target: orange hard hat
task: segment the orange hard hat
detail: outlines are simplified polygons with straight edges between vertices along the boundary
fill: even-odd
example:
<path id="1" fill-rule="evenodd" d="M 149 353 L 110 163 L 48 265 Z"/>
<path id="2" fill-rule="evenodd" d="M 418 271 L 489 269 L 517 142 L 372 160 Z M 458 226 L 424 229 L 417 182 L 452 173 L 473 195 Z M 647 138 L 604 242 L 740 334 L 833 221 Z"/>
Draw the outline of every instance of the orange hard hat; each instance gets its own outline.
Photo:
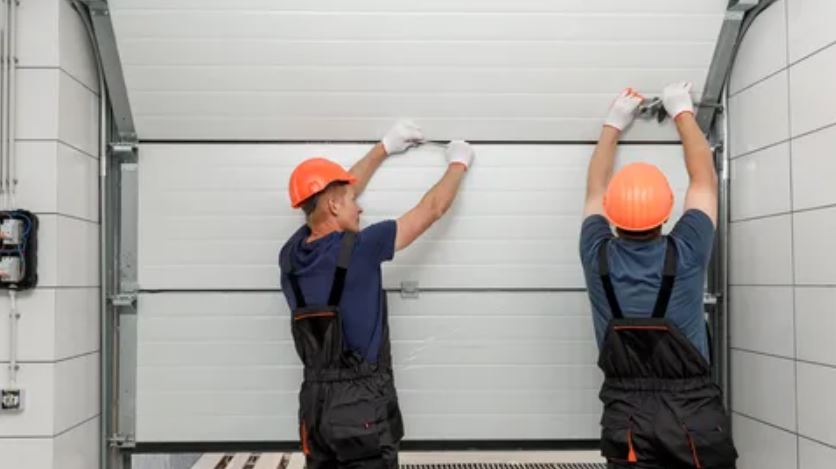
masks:
<path id="1" fill-rule="evenodd" d="M 603 202 L 605 214 L 611 223 L 617 227 L 629 231 L 646 231 L 657 227 L 665 223 L 672 213 L 674 202 L 674 195 L 666 176 L 656 166 L 645 163 L 634 163 L 624 167 L 614 175 L 609 184 Z"/>
<path id="2" fill-rule="evenodd" d="M 318 157 L 305 160 L 296 167 L 291 175 L 289 185 L 289 192 L 292 208 L 299 208 L 307 199 L 323 190 L 330 184 L 336 182 L 343 182 L 351 184 L 356 183 L 356 177 L 347 171 L 340 165 L 325 158 Z"/>

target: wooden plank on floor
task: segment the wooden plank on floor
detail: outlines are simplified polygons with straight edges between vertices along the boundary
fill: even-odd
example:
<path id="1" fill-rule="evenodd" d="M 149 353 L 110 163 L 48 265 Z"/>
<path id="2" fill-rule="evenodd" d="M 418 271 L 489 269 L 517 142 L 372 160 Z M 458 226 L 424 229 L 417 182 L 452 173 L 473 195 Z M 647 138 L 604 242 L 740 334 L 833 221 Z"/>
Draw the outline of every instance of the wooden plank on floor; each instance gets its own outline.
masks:
<path id="1" fill-rule="evenodd" d="M 306 464 L 305 457 L 302 453 L 293 453 L 291 456 L 286 469 L 304 469 Z"/>
<path id="2" fill-rule="evenodd" d="M 252 453 L 236 453 L 225 469 L 243 469 L 250 458 Z"/>
<path id="3" fill-rule="evenodd" d="M 192 466 L 192 469 L 215 469 L 225 455 L 224 453 L 209 453 L 202 455 L 200 459 Z"/>
<path id="4" fill-rule="evenodd" d="M 284 455 L 281 453 L 262 453 L 259 458 L 253 469 L 279 469 Z"/>

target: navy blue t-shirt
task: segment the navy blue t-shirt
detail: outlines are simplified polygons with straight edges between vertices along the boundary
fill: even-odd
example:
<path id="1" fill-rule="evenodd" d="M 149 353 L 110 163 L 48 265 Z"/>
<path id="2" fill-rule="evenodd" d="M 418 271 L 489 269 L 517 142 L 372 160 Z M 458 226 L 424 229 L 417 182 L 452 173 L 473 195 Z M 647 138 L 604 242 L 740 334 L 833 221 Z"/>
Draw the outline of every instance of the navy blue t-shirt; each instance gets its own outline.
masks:
<path id="1" fill-rule="evenodd" d="M 393 259 L 397 226 L 393 219 L 372 225 L 358 233 L 346 277 L 340 308 L 346 348 L 357 352 L 371 363 L 377 363 L 383 332 L 383 300 L 381 263 Z M 307 305 L 326 305 L 330 293 L 339 252 L 344 232 L 335 232 L 309 243 L 305 241 L 310 235 L 310 229 L 303 225 L 282 248 L 280 256 L 288 250 L 297 270 L 296 275 Z M 296 308 L 296 300 L 288 280 L 287 272 L 281 271 L 281 287 L 291 311 Z"/>
<path id="2" fill-rule="evenodd" d="M 645 318 L 651 316 L 660 289 L 665 251 L 665 238 L 660 238 L 650 241 L 635 241 L 615 237 L 606 218 L 600 215 L 586 217 L 581 230 L 580 253 L 592 308 L 595 331 L 598 345 L 602 347 L 609 321 L 613 318 L 599 275 L 598 262 L 598 251 L 601 241 L 612 239 L 608 245 L 610 273 L 617 299 L 625 318 Z M 711 254 L 715 229 L 709 217 L 700 210 L 693 209 L 687 211 L 677 223 L 669 235 L 676 244 L 678 257 L 677 274 L 666 317 L 676 325 L 708 361 L 709 357 L 703 298 L 706 270 Z"/>

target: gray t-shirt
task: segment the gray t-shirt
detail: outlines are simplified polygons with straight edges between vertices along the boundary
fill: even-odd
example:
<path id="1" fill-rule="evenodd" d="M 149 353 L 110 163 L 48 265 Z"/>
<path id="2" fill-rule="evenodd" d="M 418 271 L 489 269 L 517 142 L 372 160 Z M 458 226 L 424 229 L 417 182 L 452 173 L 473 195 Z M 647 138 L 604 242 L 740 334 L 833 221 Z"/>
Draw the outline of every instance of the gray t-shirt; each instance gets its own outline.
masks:
<path id="1" fill-rule="evenodd" d="M 601 214 L 586 217 L 581 230 L 580 243 L 580 253 L 591 303 L 597 343 L 601 347 L 612 315 L 598 272 L 598 251 L 601 241 L 612 239 L 608 246 L 610 274 L 617 299 L 626 318 L 645 318 L 651 316 L 661 284 L 662 270 L 665 254 L 665 239 L 659 238 L 649 241 L 634 241 L 615 237 L 607 220 Z M 711 255 L 715 230 L 711 220 L 703 211 L 693 209 L 686 212 L 677 223 L 669 235 L 675 241 L 678 257 L 677 274 L 666 317 L 680 329 L 706 359 L 710 361 L 704 314 L 703 298 L 706 270 Z"/>

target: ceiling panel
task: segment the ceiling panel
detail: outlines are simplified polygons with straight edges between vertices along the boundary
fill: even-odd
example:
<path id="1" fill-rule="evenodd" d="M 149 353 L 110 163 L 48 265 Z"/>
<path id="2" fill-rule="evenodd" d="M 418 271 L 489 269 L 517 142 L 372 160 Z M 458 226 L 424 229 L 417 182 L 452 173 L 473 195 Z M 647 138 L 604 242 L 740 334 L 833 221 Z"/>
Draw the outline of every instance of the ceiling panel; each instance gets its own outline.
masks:
<path id="1" fill-rule="evenodd" d="M 259 0 L 112 0 L 114 23 L 138 131 L 144 140 L 376 140 L 397 117 L 417 119 L 431 138 L 507 141 L 594 141 L 613 95 L 626 86 L 635 86 L 650 95 L 658 94 L 664 85 L 675 80 L 692 80 L 699 91 L 703 84 L 728 0 L 434 0 L 415 2 L 400 0 L 323 1 Z M 641 122 L 626 135 L 631 140 L 675 140 L 672 127 Z"/>

